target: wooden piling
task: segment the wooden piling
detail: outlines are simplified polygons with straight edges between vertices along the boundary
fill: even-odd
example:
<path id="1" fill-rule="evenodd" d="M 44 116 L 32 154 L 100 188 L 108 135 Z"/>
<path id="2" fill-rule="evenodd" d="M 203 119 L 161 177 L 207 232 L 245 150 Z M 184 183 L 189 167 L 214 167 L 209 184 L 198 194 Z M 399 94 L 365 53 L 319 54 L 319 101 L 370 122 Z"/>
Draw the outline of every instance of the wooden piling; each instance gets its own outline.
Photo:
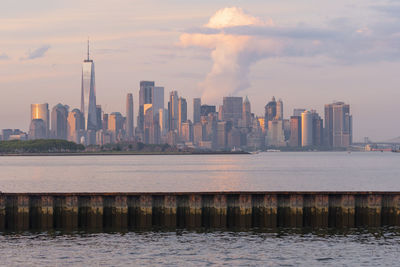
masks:
<path id="1" fill-rule="evenodd" d="M 204 193 L 20 193 L 0 193 L 0 231 L 48 230 L 53 229 L 70 231 L 79 229 L 91 231 L 115 231 L 152 229 L 152 227 L 173 229 L 178 228 L 194 229 L 199 227 L 212 228 L 233 228 L 248 229 L 253 227 L 260 228 L 292 227 L 331 228 L 371 227 L 388 226 L 400 226 L 400 192 L 206 192 Z"/>

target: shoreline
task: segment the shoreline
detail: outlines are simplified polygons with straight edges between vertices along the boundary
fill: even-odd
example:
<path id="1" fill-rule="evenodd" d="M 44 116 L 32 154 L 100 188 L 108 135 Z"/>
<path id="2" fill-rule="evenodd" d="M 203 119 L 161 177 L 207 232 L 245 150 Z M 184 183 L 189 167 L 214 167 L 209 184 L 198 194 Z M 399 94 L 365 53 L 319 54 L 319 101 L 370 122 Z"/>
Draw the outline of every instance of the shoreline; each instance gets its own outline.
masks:
<path id="1" fill-rule="evenodd" d="M 131 152 L 126 152 L 62 152 L 58 152 L 50 153 L 52 152 L 40 153 L 14 153 L 0 154 L 0 157 L 4 157 L 11 156 L 15 157 L 22 156 L 118 156 L 141 155 L 149 155 L 147 156 L 156 155 L 249 155 L 252 153 L 242 151 L 238 152 L 220 151 L 222 152 Z"/>

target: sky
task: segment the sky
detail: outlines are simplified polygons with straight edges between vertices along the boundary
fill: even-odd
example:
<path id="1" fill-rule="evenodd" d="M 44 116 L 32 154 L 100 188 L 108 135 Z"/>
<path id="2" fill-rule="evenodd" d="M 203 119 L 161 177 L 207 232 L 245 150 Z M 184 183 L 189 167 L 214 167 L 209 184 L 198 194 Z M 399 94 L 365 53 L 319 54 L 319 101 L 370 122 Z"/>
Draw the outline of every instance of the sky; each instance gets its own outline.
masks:
<path id="1" fill-rule="evenodd" d="M 86 57 L 87 38 L 91 38 L 91 56 L 95 63 L 97 101 L 107 113 L 117 111 L 125 113 L 125 98 L 127 93 L 134 93 L 135 117 L 137 113 L 139 84 L 140 80 L 151 80 L 165 87 L 165 101 L 167 102 L 169 91 L 178 90 L 180 96 L 187 98 L 190 118 L 192 113 L 192 97 L 202 97 L 202 103 L 218 105 L 222 104 L 222 96 L 248 96 L 254 115 L 263 115 L 265 104 L 274 96 L 284 102 L 284 116 L 288 118 L 295 108 L 315 109 L 323 117 L 324 105 L 335 101 L 343 101 L 350 104 L 353 121 L 354 141 L 362 141 L 365 136 L 374 141 L 383 141 L 400 136 L 399 106 L 400 94 L 400 5 L 397 1 L 355 0 L 351 1 L 283 0 L 210 1 L 174 0 L 116 0 L 112 1 L 98 0 L 36 0 L 2 0 L 0 15 L 0 128 L 17 128 L 28 131 L 31 103 L 49 103 L 50 109 L 59 102 L 75 108 L 80 106 L 82 60 Z"/>

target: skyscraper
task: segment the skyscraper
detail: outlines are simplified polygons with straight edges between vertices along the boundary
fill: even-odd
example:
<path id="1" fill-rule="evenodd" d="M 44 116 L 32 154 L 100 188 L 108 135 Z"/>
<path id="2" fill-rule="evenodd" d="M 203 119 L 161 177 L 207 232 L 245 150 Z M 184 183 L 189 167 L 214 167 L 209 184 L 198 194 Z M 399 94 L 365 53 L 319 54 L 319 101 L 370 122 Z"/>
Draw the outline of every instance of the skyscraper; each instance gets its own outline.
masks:
<path id="1" fill-rule="evenodd" d="M 47 137 L 46 128 L 47 127 L 45 123 L 42 119 L 33 119 L 30 124 L 29 133 L 29 139 L 33 140 L 36 139 L 44 139 Z"/>
<path id="2" fill-rule="evenodd" d="M 243 98 L 241 97 L 223 97 L 222 116 L 222 120 L 225 121 L 231 121 L 233 124 L 233 126 L 238 126 L 238 122 L 242 119 L 243 115 Z"/>
<path id="3" fill-rule="evenodd" d="M 158 87 L 153 87 L 153 95 L 152 99 L 153 109 L 153 116 L 157 116 L 158 113 L 160 109 L 164 109 L 164 87 L 160 87 L 156 86 Z"/>
<path id="4" fill-rule="evenodd" d="M 193 98 L 193 124 L 199 123 L 200 122 L 201 102 L 201 98 Z"/>
<path id="5" fill-rule="evenodd" d="M 97 130 L 103 129 L 102 128 L 102 109 L 101 105 L 96 105 L 96 109 L 97 123 Z"/>
<path id="6" fill-rule="evenodd" d="M 35 119 L 40 119 L 44 121 L 46 131 L 45 136 L 46 139 L 49 135 L 49 123 L 50 125 L 49 116 L 49 112 L 48 103 L 43 103 L 45 104 L 31 104 L 31 121 Z"/>
<path id="7" fill-rule="evenodd" d="M 342 102 L 337 102 L 325 105 L 325 125 L 326 145 L 333 147 L 346 147 L 352 144 L 352 117 L 350 114 L 350 106 Z"/>
<path id="8" fill-rule="evenodd" d="M 96 101 L 95 79 L 95 75 L 94 62 L 90 59 L 89 50 L 89 40 L 88 42 L 87 59 L 84 60 L 82 67 L 82 76 L 81 99 L 81 111 L 85 119 L 85 126 L 86 130 L 97 130 L 97 124 Z"/>
<path id="9" fill-rule="evenodd" d="M 167 132 L 168 128 L 168 110 L 164 109 L 159 109 L 158 116 L 159 127 L 160 129 L 160 134 L 163 135 Z"/>
<path id="10" fill-rule="evenodd" d="M 302 143 L 301 132 L 302 132 L 301 123 L 301 116 L 291 116 L 290 119 L 290 133 L 289 146 L 294 147 L 300 147 Z"/>
<path id="11" fill-rule="evenodd" d="M 302 114 L 301 119 L 302 131 L 301 135 L 302 139 L 302 146 L 304 147 L 313 145 L 313 116 L 311 112 L 309 111 L 304 111 Z"/>
<path id="12" fill-rule="evenodd" d="M 59 139 L 63 139 L 66 140 L 67 138 L 67 132 L 68 125 L 67 121 L 68 117 L 68 111 L 69 107 L 65 105 L 59 104 L 57 104 L 57 105 L 53 107 L 51 114 L 51 138 Z"/>
<path id="13" fill-rule="evenodd" d="M 182 133 L 182 123 L 187 121 L 187 102 L 185 98 L 180 97 L 178 101 L 178 132 L 180 137 Z"/>
<path id="14" fill-rule="evenodd" d="M 249 102 L 247 95 L 243 103 L 243 115 L 242 113 L 244 125 L 246 127 L 250 127 L 251 125 L 251 107 L 250 100 Z"/>
<path id="15" fill-rule="evenodd" d="M 299 108 L 295 108 L 293 111 L 293 116 L 297 116 L 301 117 L 301 114 L 305 111 L 307 110 L 305 109 Z"/>
<path id="16" fill-rule="evenodd" d="M 210 105 L 201 105 L 200 110 L 200 116 L 208 116 L 209 113 L 216 113 L 216 106 Z"/>
<path id="17" fill-rule="evenodd" d="M 275 119 L 278 120 L 283 120 L 283 103 L 281 99 L 279 99 L 276 103 L 276 114 Z"/>
<path id="18" fill-rule="evenodd" d="M 277 104 L 274 96 L 271 101 L 267 103 L 267 104 L 265 107 L 265 126 L 268 127 L 268 121 L 274 120 L 276 116 L 277 112 Z"/>
<path id="19" fill-rule="evenodd" d="M 284 138 L 283 124 L 283 120 L 277 120 L 276 119 L 268 121 L 268 125 L 267 142 L 268 146 L 283 146 L 285 145 Z"/>
<path id="20" fill-rule="evenodd" d="M 114 112 L 110 114 L 108 120 L 108 130 L 112 132 L 112 141 L 115 142 L 118 140 L 119 142 L 119 137 L 123 128 L 123 118 L 120 112 Z"/>
<path id="21" fill-rule="evenodd" d="M 323 144 L 323 120 L 315 110 L 312 110 L 313 122 L 313 145 L 316 146 L 322 146 Z"/>
<path id="22" fill-rule="evenodd" d="M 80 143 L 81 138 L 84 134 L 83 135 L 85 125 L 85 121 L 83 115 L 79 109 L 73 109 L 68 115 L 68 125 L 67 129 L 68 131 L 68 135 L 67 137 L 69 141 L 74 141 L 72 142 Z"/>
<path id="23" fill-rule="evenodd" d="M 132 141 L 134 134 L 134 126 L 133 101 L 133 95 L 130 93 L 128 93 L 126 99 L 126 126 L 127 136 L 128 140 Z"/>
<path id="24" fill-rule="evenodd" d="M 168 105 L 168 125 L 169 131 L 173 131 L 178 129 L 178 92 L 176 91 L 171 91 Z"/>
<path id="25" fill-rule="evenodd" d="M 144 129 L 144 105 L 147 104 L 153 104 L 153 100 L 154 86 L 155 85 L 154 81 L 140 81 L 139 98 L 139 110 L 138 115 L 137 126 L 142 133 Z"/>

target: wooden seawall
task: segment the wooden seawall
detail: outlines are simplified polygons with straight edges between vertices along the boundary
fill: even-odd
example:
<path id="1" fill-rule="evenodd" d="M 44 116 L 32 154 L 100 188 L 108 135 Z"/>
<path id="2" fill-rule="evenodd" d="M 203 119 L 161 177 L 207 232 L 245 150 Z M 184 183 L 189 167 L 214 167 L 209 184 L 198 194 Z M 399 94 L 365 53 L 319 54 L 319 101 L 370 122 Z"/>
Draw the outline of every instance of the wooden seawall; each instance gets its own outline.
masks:
<path id="1" fill-rule="evenodd" d="M 400 226 L 400 192 L 203 192 L 193 193 L 0 193 L 0 231 L 43 230 L 57 229 L 64 230 L 124 230 L 149 229 L 154 227 L 169 228 L 185 228 L 189 229 L 200 228 L 268 228 L 285 227 L 340 228 L 390 226 Z"/>

